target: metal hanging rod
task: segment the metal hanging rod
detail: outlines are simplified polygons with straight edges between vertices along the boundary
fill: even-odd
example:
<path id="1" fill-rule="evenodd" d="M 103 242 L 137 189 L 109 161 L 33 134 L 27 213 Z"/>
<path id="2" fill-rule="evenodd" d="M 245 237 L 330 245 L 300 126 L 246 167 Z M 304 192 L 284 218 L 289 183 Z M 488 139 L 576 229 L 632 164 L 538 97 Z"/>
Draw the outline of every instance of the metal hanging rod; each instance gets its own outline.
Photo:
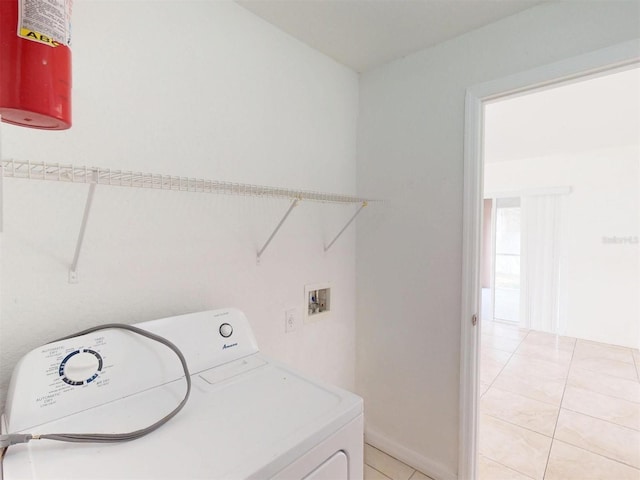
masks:
<path id="1" fill-rule="evenodd" d="M 165 190 L 223 194 L 262 197 L 287 198 L 319 202 L 348 204 L 366 202 L 364 198 L 346 195 L 265 186 L 196 178 L 140 172 L 117 170 L 107 168 L 67 165 L 56 163 L 38 162 L 11 160 L 2 160 L 1 165 L 4 177 L 67 182 Z"/>

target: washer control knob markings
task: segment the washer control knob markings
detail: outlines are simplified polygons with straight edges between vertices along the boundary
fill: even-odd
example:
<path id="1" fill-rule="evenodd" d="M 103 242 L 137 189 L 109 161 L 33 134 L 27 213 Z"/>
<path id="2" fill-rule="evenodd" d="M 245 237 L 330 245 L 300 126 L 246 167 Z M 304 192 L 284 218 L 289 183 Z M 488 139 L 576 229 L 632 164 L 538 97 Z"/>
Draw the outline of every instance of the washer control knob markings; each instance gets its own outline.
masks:
<path id="1" fill-rule="evenodd" d="M 99 353 L 90 349 L 74 350 L 66 356 L 60 364 L 58 371 L 62 381 L 70 385 L 78 386 L 90 383 L 97 378 L 103 367 L 103 360 Z"/>
<path id="2" fill-rule="evenodd" d="M 220 325 L 219 330 L 220 335 L 226 338 L 230 337 L 231 336 L 233 332 L 233 328 L 230 324 L 226 323 L 224 323 Z"/>

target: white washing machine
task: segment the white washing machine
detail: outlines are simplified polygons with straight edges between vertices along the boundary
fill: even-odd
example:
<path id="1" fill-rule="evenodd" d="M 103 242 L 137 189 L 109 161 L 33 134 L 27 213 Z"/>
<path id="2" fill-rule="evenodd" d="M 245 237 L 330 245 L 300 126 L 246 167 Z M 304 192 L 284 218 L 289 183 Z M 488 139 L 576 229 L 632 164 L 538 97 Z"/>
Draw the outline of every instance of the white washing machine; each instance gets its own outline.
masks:
<path id="1" fill-rule="evenodd" d="M 68 443 L 42 439 L 8 447 L 2 463 L 3 480 L 46 479 L 258 479 L 363 480 L 363 403 L 361 398 L 347 391 L 312 380 L 260 354 L 246 316 L 234 308 L 172 317 L 138 324 L 140 328 L 168 338 L 184 353 L 191 374 L 192 386 L 190 398 L 182 410 L 160 428 L 139 439 L 115 443 Z M 172 351 L 160 344 L 125 330 L 108 329 L 48 344 L 32 351 L 22 358 L 13 373 L 2 423 L 2 433 L 111 433 L 128 432 L 146 427 L 173 410 L 185 395 L 186 383 L 181 364 Z"/>

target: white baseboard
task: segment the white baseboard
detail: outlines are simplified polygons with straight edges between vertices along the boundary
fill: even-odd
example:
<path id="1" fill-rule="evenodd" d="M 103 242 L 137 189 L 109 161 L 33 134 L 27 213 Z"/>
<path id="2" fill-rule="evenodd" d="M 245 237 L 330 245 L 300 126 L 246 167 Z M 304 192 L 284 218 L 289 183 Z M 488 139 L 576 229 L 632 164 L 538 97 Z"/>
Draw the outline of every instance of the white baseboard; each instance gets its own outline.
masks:
<path id="1" fill-rule="evenodd" d="M 457 474 L 440 464 L 425 456 L 407 448 L 381 434 L 365 426 L 365 442 L 385 452 L 430 477 L 436 480 L 458 480 Z"/>

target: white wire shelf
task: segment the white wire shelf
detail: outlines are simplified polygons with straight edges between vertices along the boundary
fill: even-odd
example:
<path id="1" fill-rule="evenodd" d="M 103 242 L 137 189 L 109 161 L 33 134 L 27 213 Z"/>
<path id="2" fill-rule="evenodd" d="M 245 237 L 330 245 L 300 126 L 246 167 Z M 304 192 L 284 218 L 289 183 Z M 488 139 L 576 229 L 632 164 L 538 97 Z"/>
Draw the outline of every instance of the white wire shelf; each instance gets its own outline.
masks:
<path id="1" fill-rule="evenodd" d="M 23 161 L 8 159 L 1 162 L 4 177 L 16 178 L 117 186 L 137 188 L 206 193 L 261 197 L 285 198 L 318 202 L 351 204 L 368 202 L 369 200 L 360 197 L 345 195 L 240 183 L 229 182 L 216 180 L 120 170 L 96 167 L 65 165 L 57 163 Z"/>
<path id="2" fill-rule="evenodd" d="M 360 204 L 356 212 L 342 229 L 324 249 L 325 254 L 371 200 L 354 196 L 274 187 L 196 178 L 93 167 L 54 163 L 23 161 L 9 159 L 0 161 L 0 234 L 2 230 L 3 192 L 3 178 L 55 181 L 85 184 L 89 185 L 88 193 L 73 260 L 69 270 L 69 283 L 78 283 L 77 268 L 94 195 L 97 185 L 115 186 L 189 192 L 277 198 L 285 198 L 291 201 L 288 209 L 263 246 L 255 253 L 258 265 L 264 252 L 292 211 L 302 200 L 327 203 L 350 204 Z"/>

